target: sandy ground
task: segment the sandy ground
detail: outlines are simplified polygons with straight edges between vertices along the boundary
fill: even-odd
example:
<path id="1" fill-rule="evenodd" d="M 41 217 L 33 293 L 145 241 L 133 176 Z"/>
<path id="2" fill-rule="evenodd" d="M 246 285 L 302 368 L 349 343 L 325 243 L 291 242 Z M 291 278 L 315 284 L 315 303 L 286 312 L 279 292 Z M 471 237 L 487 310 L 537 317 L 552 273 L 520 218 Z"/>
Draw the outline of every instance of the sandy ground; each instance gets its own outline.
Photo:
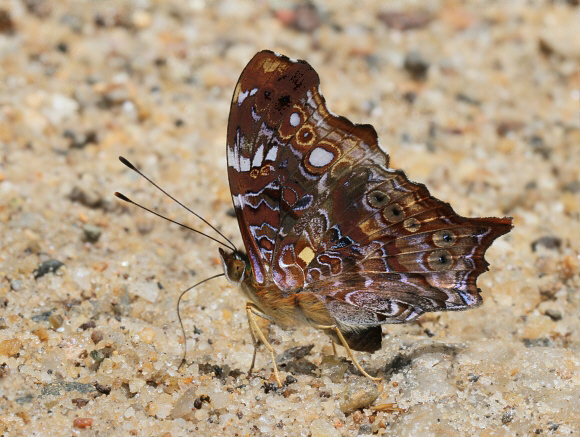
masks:
<path id="1" fill-rule="evenodd" d="M 579 111 L 580 9 L 575 1 L 531 2 L 431 2 L 422 10 L 419 2 L 316 2 L 310 7 L 287 2 L 201 1 L 95 1 L 1 0 L 0 17 L 0 434 L 7 436 L 182 436 L 186 435 L 265 436 L 511 436 L 580 434 L 580 133 Z M 122 154 L 240 245 L 226 177 L 225 134 L 231 94 L 241 70 L 254 53 L 266 48 L 308 61 L 318 70 L 330 109 L 357 122 L 374 124 L 395 168 L 428 185 L 434 195 L 451 203 L 460 214 L 471 216 L 514 216 L 516 228 L 487 251 L 491 270 L 480 277 L 484 306 L 468 312 L 431 314 L 410 325 L 384 327 L 383 349 L 374 354 L 356 354 L 364 367 L 384 379 L 375 385 L 361 376 L 347 360 L 333 358 L 328 338 L 310 329 L 284 331 L 272 325 L 268 336 L 278 353 L 300 345 L 314 348 L 292 349 L 281 370 L 289 385 L 273 391 L 269 356 L 260 349 L 255 376 L 246 377 L 253 351 L 241 294 L 220 277 L 188 293 L 181 308 L 188 339 L 188 366 L 177 370 L 184 344 L 174 308 L 180 291 L 220 271 L 217 244 L 121 202 L 112 195 L 116 189 L 170 217 L 207 231 L 202 224 L 116 160 Z"/>

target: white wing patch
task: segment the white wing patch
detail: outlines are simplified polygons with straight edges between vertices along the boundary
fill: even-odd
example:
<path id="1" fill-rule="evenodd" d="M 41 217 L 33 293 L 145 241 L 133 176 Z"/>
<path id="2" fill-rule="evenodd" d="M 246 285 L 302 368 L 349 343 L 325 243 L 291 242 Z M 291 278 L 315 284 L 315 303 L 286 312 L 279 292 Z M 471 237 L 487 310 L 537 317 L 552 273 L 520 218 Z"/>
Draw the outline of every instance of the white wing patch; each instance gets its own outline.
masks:
<path id="1" fill-rule="evenodd" d="M 240 166 L 239 164 L 240 170 L 238 171 L 245 172 L 250 171 L 250 158 L 240 157 Z"/>
<path id="2" fill-rule="evenodd" d="M 264 146 L 263 144 L 259 146 L 259 147 L 254 155 L 252 163 L 252 168 L 259 167 L 262 165 L 263 159 Z"/>
<path id="3" fill-rule="evenodd" d="M 330 163 L 331 163 L 334 158 L 334 154 L 320 147 L 316 147 L 318 148 L 313 149 L 308 158 L 310 164 L 314 167 L 324 167 Z"/>
<path id="4" fill-rule="evenodd" d="M 228 145 L 227 150 L 227 157 L 228 165 L 231 167 L 235 168 L 235 153 L 233 147 L 232 147 Z"/>
<path id="5" fill-rule="evenodd" d="M 278 146 L 273 146 L 268 152 L 265 159 L 267 161 L 275 161 L 277 156 Z"/>
<path id="6" fill-rule="evenodd" d="M 240 106 L 246 98 L 248 96 L 249 92 L 247 91 L 243 92 L 240 92 L 238 98 L 238 106 Z"/>
<path id="7" fill-rule="evenodd" d="M 297 113 L 295 112 L 290 115 L 290 122 L 291 126 L 295 127 L 299 125 L 301 120 L 300 117 L 301 116 Z"/>

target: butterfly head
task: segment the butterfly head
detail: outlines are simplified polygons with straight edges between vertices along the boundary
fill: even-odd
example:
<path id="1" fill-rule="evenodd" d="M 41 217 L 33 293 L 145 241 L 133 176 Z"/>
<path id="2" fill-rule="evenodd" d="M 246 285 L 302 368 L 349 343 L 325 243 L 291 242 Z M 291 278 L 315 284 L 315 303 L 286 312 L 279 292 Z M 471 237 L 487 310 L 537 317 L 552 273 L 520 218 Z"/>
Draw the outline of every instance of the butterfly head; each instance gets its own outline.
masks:
<path id="1" fill-rule="evenodd" d="M 240 284 L 244 279 L 246 275 L 246 269 L 250 268 L 247 256 L 243 253 L 239 251 L 227 252 L 221 248 L 219 250 L 225 275 L 229 282 L 235 284 Z"/>

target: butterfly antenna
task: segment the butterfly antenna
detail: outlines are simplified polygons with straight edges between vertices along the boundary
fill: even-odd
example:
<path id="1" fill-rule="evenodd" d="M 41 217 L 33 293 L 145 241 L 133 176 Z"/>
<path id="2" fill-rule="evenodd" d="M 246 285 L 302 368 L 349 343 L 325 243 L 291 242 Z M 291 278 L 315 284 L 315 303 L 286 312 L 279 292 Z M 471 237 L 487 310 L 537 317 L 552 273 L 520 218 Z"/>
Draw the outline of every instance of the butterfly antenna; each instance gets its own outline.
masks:
<path id="1" fill-rule="evenodd" d="M 118 198 L 124 201 L 132 204 L 159 217 L 192 231 L 210 239 L 227 248 L 230 250 L 236 250 L 231 247 L 213 237 L 206 234 L 196 229 L 190 227 L 186 225 L 171 219 L 156 212 L 133 201 L 123 194 L 118 192 L 114 192 L 114 195 Z"/>
<path id="2" fill-rule="evenodd" d="M 210 277 L 203 280 L 190 287 L 181 293 L 178 299 L 177 304 L 177 312 L 178 318 L 183 335 L 184 343 L 184 351 L 182 360 L 178 368 L 178 370 L 186 363 L 187 347 L 187 342 L 186 335 L 181 316 L 179 307 L 183 296 L 189 291 L 198 286 L 206 282 L 211 280 L 226 275 L 222 273 Z"/>
<path id="3" fill-rule="evenodd" d="M 234 251 L 237 251 L 236 246 L 221 232 L 202 217 L 174 197 L 154 182 L 125 158 L 119 155 L 119 160 L 126 166 L 137 173 L 159 190 L 189 212 L 201 220 L 229 243 L 229 246 L 222 242 L 208 235 L 180 223 L 176 222 L 134 202 L 122 194 L 117 192 L 114 193 L 116 197 L 120 198 L 120 199 L 133 204 L 160 217 L 205 236 L 227 248 Z"/>

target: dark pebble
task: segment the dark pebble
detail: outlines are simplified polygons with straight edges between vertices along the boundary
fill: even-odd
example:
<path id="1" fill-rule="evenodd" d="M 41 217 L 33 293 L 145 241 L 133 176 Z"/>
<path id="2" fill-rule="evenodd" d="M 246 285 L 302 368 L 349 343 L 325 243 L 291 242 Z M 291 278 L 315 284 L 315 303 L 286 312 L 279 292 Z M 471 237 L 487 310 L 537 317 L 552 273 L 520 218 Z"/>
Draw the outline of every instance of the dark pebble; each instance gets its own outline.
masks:
<path id="1" fill-rule="evenodd" d="M 547 249 L 554 250 L 559 250 L 563 241 L 559 237 L 555 236 L 544 236 L 532 242 L 531 247 L 534 252 L 536 251 L 538 246 L 542 246 Z"/>
<path id="2" fill-rule="evenodd" d="M 88 329 L 91 329 L 96 327 L 96 326 L 95 322 L 91 320 L 80 325 L 79 328 L 80 329 L 84 331 Z"/>
<path id="3" fill-rule="evenodd" d="M 78 407 L 76 408 L 81 408 L 88 404 L 89 402 L 89 400 L 81 398 L 76 398 L 71 400 L 72 403 Z"/>
<path id="4" fill-rule="evenodd" d="M 568 191 L 572 193 L 576 193 L 580 192 L 580 181 L 576 180 L 572 181 L 573 182 L 568 183 L 562 187 L 563 191 Z"/>
<path id="5" fill-rule="evenodd" d="M 91 333 L 91 339 L 95 345 L 96 344 L 99 343 L 103 338 L 104 336 L 102 332 L 98 330 L 96 330 Z"/>
<path id="6" fill-rule="evenodd" d="M 404 62 L 404 68 L 411 76 L 415 80 L 421 81 L 426 80 L 429 67 L 429 62 L 425 60 L 419 52 L 415 51 L 410 51 L 406 56 Z"/>
<path id="7" fill-rule="evenodd" d="M 33 394 L 25 394 L 27 395 L 16 397 L 15 399 L 16 403 L 20 404 L 21 405 L 32 402 L 35 398 Z"/>
<path id="8" fill-rule="evenodd" d="M 515 411 L 514 409 L 510 409 L 504 413 L 501 420 L 503 424 L 505 424 L 510 423 L 513 419 L 515 415 Z"/>
<path id="9" fill-rule="evenodd" d="M 360 426 L 358 430 L 358 434 L 361 435 L 366 435 L 373 434 L 371 425 L 369 424 L 365 424 L 361 426 Z"/>
<path id="10" fill-rule="evenodd" d="M 524 125 L 521 121 L 515 120 L 503 120 L 498 123 L 496 127 L 496 131 L 499 136 L 504 137 L 511 132 L 516 132 L 522 129 Z"/>
<path id="11" fill-rule="evenodd" d="M 64 42 L 60 42 L 57 46 L 57 50 L 62 53 L 68 53 L 68 45 Z"/>
<path id="12" fill-rule="evenodd" d="M 290 348 L 285 351 L 281 354 L 276 357 L 276 364 L 280 366 L 288 363 L 294 360 L 300 359 L 310 354 L 311 350 L 313 349 L 314 345 L 308 345 L 306 346 L 299 346 Z"/>
<path id="13" fill-rule="evenodd" d="M 471 105 L 475 106 L 479 106 L 481 105 L 481 101 L 463 93 L 459 93 L 456 95 L 456 99 L 461 102 Z"/>
<path id="14" fill-rule="evenodd" d="M 94 387 L 97 391 L 101 393 L 106 395 L 110 394 L 111 390 L 111 388 L 110 386 L 106 386 L 96 383 Z"/>
<path id="15" fill-rule="evenodd" d="M 96 243 L 99 239 L 102 233 L 102 231 L 99 227 L 89 224 L 87 224 L 82 227 L 83 233 L 83 237 L 85 241 L 92 243 Z"/>
<path id="16" fill-rule="evenodd" d="M 554 321 L 558 321 L 562 319 L 562 315 L 560 311 L 558 310 L 551 309 L 547 309 L 544 314 L 549 317 Z"/>
<path id="17" fill-rule="evenodd" d="M 31 320 L 35 322 L 45 322 L 49 320 L 49 318 L 54 311 L 54 309 L 46 311 L 45 311 L 39 314 L 35 315 L 31 317 Z"/>
<path id="18" fill-rule="evenodd" d="M 546 145 L 542 137 L 538 135 L 533 135 L 529 138 L 528 143 L 534 152 L 540 155 L 546 160 L 550 158 L 552 152 L 551 148 Z"/>
<path id="19" fill-rule="evenodd" d="M 546 338 L 541 338 L 533 339 L 525 338 L 522 340 L 525 347 L 550 347 L 554 345 L 552 341 L 550 339 Z"/>
<path id="20" fill-rule="evenodd" d="M 89 384 L 74 382 L 61 381 L 57 381 L 48 384 L 43 387 L 40 393 L 44 396 L 49 395 L 60 395 L 66 393 L 66 392 L 77 391 L 83 394 L 91 393 L 95 391 L 95 387 L 93 385 Z"/>
<path id="21" fill-rule="evenodd" d="M 0 33 L 7 34 L 12 34 L 15 32 L 15 28 L 14 23 L 9 12 L 8 11 L 4 9 L 0 9 Z"/>
<path id="22" fill-rule="evenodd" d="M 293 376 L 288 374 L 285 380 L 285 384 L 288 385 L 292 384 L 298 381 L 297 380 L 294 376 Z"/>
<path id="23" fill-rule="evenodd" d="M 37 279 L 43 276 L 48 273 L 53 273 L 57 271 L 60 267 L 65 264 L 57 260 L 49 260 L 41 263 L 37 269 L 33 271 L 34 278 Z"/>

